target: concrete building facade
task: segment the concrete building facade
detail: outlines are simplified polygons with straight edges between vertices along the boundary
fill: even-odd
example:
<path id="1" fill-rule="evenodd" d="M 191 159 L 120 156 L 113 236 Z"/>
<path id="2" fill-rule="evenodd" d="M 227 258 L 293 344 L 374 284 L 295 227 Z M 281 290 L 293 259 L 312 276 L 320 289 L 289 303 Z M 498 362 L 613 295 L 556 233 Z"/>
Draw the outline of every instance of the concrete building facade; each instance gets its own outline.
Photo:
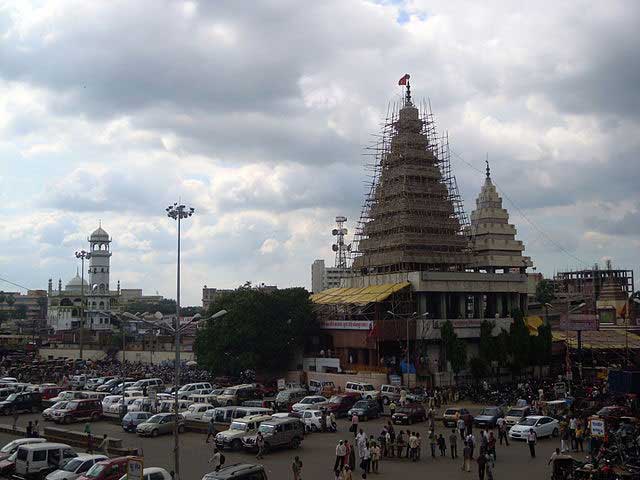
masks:
<path id="1" fill-rule="evenodd" d="M 312 289 L 312 293 L 317 293 L 327 289 L 340 287 L 342 279 L 349 277 L 352 273 L 351 269 L 347 268 L 331 267 L 326 267 L 324 260 L 316 259 L 311 266 Z"/>

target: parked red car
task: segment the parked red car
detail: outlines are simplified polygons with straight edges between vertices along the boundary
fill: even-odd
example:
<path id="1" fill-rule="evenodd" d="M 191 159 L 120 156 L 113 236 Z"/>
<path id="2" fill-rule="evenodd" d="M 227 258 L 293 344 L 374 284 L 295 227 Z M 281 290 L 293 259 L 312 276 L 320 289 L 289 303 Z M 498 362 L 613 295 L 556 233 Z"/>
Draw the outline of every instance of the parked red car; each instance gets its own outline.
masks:
<path id="1" fill-rule="evenodd" d="M 118 457 L 107 460 L 101 461 L 93 465 L 87 472 L 80 476 L 77 480 L 118 480 L 127 473 L 127 463 L 130 457 Z"/>
<path id="2" fill-rule="evenodd" d="M 328 412 L 333 412 L 336 417 L 346 416 L 348 411 L 350 410 L 357 401 L 361 399 L 361 395 L 358 393 L 341 393 L 343 394 L 338 394 L 331 397 L 328 404 L 326 408 Z"/>
<path id="3" fill-rule="evenodd" d="M 90 420 L 94 421 L 98 420 L 102 417 L 103 413 L 102 405 L 100 401 L 96 399 L 81 399 L 79 400 L 73 400 L 68 402 L 63 410 L 56 410 L 52 412 L 52 418 L 54 422 L 67 424 L 70 423 L 83 420 Z"/>
<path id="4" fill-rule="evenodd" d="M 63 391 L 63 387 L 53 386 L 45 386 L 40 389 L 41 395 L 43 400 L 48 400 L 56 397 Z"/>

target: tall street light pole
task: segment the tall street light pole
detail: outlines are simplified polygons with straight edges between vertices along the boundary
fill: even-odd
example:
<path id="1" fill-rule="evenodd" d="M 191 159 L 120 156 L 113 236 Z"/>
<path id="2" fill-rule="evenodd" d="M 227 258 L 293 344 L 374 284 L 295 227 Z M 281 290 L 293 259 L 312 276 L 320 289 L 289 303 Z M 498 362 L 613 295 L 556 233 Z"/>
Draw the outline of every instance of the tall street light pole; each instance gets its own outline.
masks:
<path id="1" fill-rule="evenodd" d="M 81 313 L 80 318 L 79 353 L 79 357 L 81 361 L 83 358 L 83 349 L 84 343 L 83 339 L 84 333 L 85 306 L 84 287 L 84 264 L 85 258 L 88 259 L 92 256 L 90 253 L 84 250 L 75 252 L 75 257 L 81 259 Z"/>
<path id="2" fill-rule="evenodd" d="M 179 398 L 178 391 L 180 384 L 180 274 L 181 220 L 192 216 L 194 212 L 194 208 L 188 207 L 183 204 L 174 203 L 166 208 L 167 216 L 177 221 L 177 278 L 175 340 L 175 401 L 174 410 L 175 414 L 174 431 L 174 474 L 176 480 L 180 480 L 179 443 L 178 421 L 179 409 Z"/>

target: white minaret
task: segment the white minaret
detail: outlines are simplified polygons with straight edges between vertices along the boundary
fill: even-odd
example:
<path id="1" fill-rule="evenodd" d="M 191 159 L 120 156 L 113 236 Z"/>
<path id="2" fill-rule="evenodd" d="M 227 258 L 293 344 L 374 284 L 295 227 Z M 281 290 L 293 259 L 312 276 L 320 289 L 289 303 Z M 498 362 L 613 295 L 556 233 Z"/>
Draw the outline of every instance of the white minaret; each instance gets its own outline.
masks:
<path id="1" fill-rule="evenodd" d="M 87 307 L 88 311 L 87 320 L 87 328 L 93 330 L 110 328 L 109 316 L 107 312 L 110 311 L 110 293 L 109 289 L 110 261 L 111 254 L 110 249 L 111 240 L 108 233 L 100 227 L 93 232 L 88 239 L 90 246 L 90 261 L 88 269 L 90 293 L 87 296 Z"/>

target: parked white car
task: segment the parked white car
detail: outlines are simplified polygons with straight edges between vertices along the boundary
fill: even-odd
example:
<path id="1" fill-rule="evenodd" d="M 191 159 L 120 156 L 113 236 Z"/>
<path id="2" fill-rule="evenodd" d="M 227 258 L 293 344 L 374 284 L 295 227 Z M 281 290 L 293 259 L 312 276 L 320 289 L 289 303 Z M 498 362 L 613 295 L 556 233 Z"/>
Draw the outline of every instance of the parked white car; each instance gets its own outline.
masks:
<path id="1" fill-rule="evenodd" d="M 553 418 L 546 416 L 528 416 L 512 427 L 509 431 L 509 438 L 521 440 L 526 440 L 527 436 L 531 429 L 533 429 L 537 436 L 539 438 L 551 436 L 556 437 L 559 435 L 559 421 Z"/>
<path id="2" fill-rule="evenodd" d="M 322 407 L 326 407 L 328 404 L 328 400 L 322 396 L 313 395 L 311 396 L 307 396 L 292 406 L 292 411 L 299 412 L 310 409 L 318 409 Z"/>
<path id="3" fill-rule="evenodd" d="M 103 411 L 108 411 L 112 404 L 117 403 L 122 400 L 122 396 L 120 395 L 107 395 L 102 401 Z"/>
<path id="4" fill-rule="evenodd" d="M 86 472 L 96 463 L 100 461 L 107 460 L 108 456 L 97 454 L 93 454 L 79 453 L 77 457 L 71 459 L 61 468 L 50 473 L 46 476 L 46 480 L 74 480 Z"/>
<path id="5" fill-rule="evenodd" d="M 185 420 L 198 421 L 202 421 L 203 416 L 206 411 L 214 408 L 214 406 L 210 404 L 202 403 L 194 403 L 189 405 L 186 412 L 183 413 L 183 417 Z"/>

